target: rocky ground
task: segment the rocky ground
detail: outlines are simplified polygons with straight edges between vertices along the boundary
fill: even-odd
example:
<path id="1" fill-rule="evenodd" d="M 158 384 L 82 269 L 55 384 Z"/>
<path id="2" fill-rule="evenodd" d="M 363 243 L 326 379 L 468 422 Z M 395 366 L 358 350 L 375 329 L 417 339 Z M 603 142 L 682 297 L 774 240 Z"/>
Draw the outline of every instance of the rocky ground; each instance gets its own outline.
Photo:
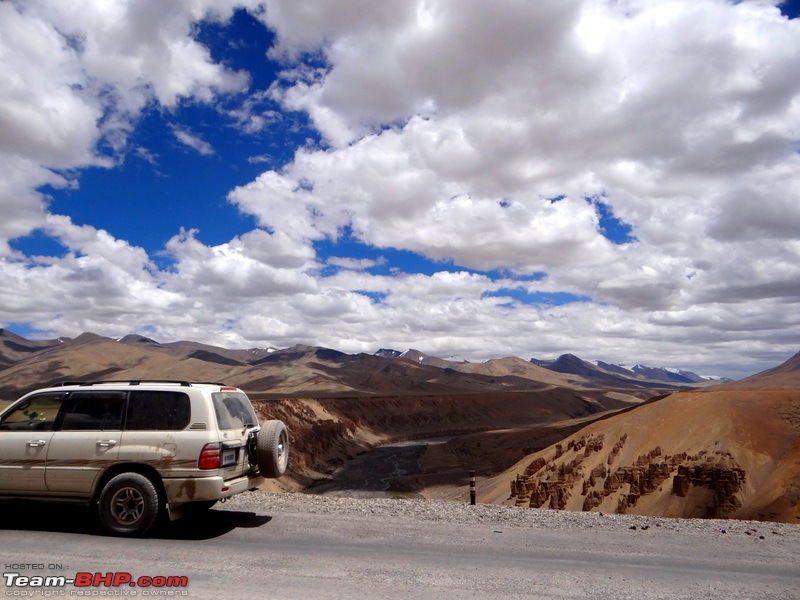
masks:
<path id="1" fill-rule="evenodd" d="M 800 526 L 789 524 L 739 520 L 666 518 L 629 515 L 522 508 L 484 504 L 471 505 L 463 503 L 432 500 L 335 497 L 293 493 L 278 494 L 256 491 L 236 496 L 218 508 L 226 510 L 249 511 L 271 514 L 281 513 L 294 514 L 329 515 L 343 517 L 408 520 L 462 525 L 473 524 L 552 530 L 572 530 L 615 531 L 628 530 L 652 536 L 661 532 L 694 534 L 719 538 L 726 536 L 734 543 L 748 541 L 782 548 L 790 552 L 800 553 Z"/>

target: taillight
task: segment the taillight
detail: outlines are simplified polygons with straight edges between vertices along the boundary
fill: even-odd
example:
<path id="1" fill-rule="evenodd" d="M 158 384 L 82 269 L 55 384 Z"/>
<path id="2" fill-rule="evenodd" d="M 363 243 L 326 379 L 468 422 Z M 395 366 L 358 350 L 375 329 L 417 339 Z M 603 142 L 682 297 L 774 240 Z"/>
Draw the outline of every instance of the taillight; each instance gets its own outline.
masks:
<path id="1" fill-rule="evenodd" d="M 218 469 L 220 466 L 220 443 L 209 443 L 204 446 L 200 454 L 198 461 L 198 468 L 202 470 L 207 470 Z"/>

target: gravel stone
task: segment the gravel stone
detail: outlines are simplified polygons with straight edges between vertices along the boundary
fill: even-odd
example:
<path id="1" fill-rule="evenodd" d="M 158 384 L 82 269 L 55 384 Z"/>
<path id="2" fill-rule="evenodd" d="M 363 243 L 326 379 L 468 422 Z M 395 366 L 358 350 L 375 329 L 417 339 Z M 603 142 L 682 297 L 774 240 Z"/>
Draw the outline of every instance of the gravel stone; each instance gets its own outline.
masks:
<path id="1" fill-rule="evenodd" d="M 273 493 L 254 491 L 244 494 L 239 494 L 219 507 L 225 510 L 250 511 L 262 514 L 284 513 L 297 514 L 332 515 L 339 517 L 363 517 L 367 514 L 370 518 L 420 521 L 447 524 L 481 524 L 486 526 L 527 528 L 553 530 L 589 529 L 601 531 L 631 530 L 631 534 L 647 535 L 659 532 L 693 533 L 703 535 L 750 536 L 756 541 L 779 537 L 790 538 L 793 543 L 800 541 L 800 527 L 792 524 L 737 520 L 668 518 L 630 515 L 523 508 L 484 504 L 473 504 L 420 499 L 362 498 L 314 495 L 299 493 Z"/>

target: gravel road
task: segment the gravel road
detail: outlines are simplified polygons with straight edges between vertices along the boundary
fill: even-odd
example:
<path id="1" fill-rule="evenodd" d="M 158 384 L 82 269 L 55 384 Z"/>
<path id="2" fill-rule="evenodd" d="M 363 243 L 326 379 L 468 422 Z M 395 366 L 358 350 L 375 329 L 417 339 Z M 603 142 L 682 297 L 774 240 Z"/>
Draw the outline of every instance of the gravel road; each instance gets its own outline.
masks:
<path id="1" fill-rule="evenodd" d="M 343 598 L 423 600 L 473 597 L 483 600 L 537 599 L 678 600 L 800 600 L 800 526 L 757 522 L 668 519 L 524 509 L 423 500 L 372 499 L 255 492 L 241 495 L 203 514 L 166 525 L 152 537 L 134 540 L 101 536 L 83 511 L 75 507 L 4 508 L 0 512 L 0 561 L 9 569 L 28 575 L 125 572 L 136 576 L 185 576 L 189 587 L 179 590 L 128 588 L 60 591 L 106 592 L 105 596 L 168 592 L 195 599 L 323 600 Z M 37 589 L 8 586 L 0 595 L 20 597 Z"/>
<path id="2" fill-rule="evenodd" d="M 278 494 L 263 492 L 252 492 L 234 497 L 229 502 L 216 506 L 221 510 L 249 510 L 259 512 L 337 516 L 341 518 L 373 517 L 383 519 L 398 519 L 456 525 L 472 525 L 479 524 L 551 530 L 576 530 L 619 531 L 623 530 L 638 531 L 690 533 L 728 540 L 727 535 L 758 539 L 770 537 L 773 541 L 790 543 L 795 551 L 800 550 L 800 526 L 788 524 L 753 521 L 705 519 L 680 519 L 611 514 L 592 512 L 577 512 L 522 508 L 483 504 L 472 505 L 445 501 L 374 498 L 364 499 L 353 497 L 320 496 L 305 494 Z"/>
<path id="3" fill-rule="evenodd" d="M 223 506 L 223 510 L 266 512 L 276 520 L 297 518 L 312 527 L 321 525 L 333 539 L 357 538 L 375 553 L 361 564 L 347 567 L 349 583 L 356 590 L 371 589 L 365 598 L 462 598 L 464 593 L 481 598 L 535 598 L 544 599 L 601 598 L 612 600 L 717 599 L 800 600 L 800 526 L 750 521 L 674 519 L 595 513 L 581 513 L 423 500 L 370 499 L 292 494 L 257 493 L 240 496 Z M 293 598 L 290 589 L 283 592 Z"/>

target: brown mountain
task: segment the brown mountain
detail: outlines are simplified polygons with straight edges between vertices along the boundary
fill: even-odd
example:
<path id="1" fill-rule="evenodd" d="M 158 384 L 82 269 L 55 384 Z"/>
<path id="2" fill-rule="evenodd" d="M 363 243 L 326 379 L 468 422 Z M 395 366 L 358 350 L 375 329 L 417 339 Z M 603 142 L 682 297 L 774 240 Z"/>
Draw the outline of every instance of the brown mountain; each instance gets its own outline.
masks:
<path id="1" fill-rule="evenodd" d="M 62 344 L 69 339 L 65 338 L 51 340 L 37 341 L 28 340 L 5 329 L 0 329 L 0 369 L 5 368 L 50 348 L 62 345 Z"/>
<path id="2" fill-rule="evenodd" d="M 282 350 L 264 349 L 233 350 L 186 341 L 163 344 L 149 338 L 132 335 L 116 340 L 85 332 L 76 338 L 32 342 L 0 329 L 0 360 L 7 366 L 0 370 L 0 399 L 9 400 L 20 393 L 58 381 L 68 380 L 166 378 L 200 381 L 222 380 L 264 397 L 366 395 L 422 393 L 427 394 L 540 391 L 550 386 L 588 390 L 617 401 L 637 402 L 670 387 L 644 389 L 638 381 L 614 381 L 614 385 L 605 385 L 578 375 L 557 373 L 516 358 L 497 359 L 481 363 L 446 361 L 411 350 L 399 356 L 350 355 L 331 349 L 299 345 Z"/>
<path id="3" fill-rule="evenodd" d="M 25 392 L 60 381 L 71 380 L 131 379 L 155 378 L 200 380 L 205 381 L 226 379 L 230 374 L 232 367 L 197 360 L 173 357 L 161 350 L 140 346 L 132 346 L 118 341 L 89 334 L 83 334 L 77 338 L 46 349 L 1 371 L 0 376 L 0 399 L 11 400 Z"/>
<path id="4" fill-rule="evenodd" d="M 784 363 L 772 369 L 767 370 L 736 382 L 727 383 L 719 389 L 800 389 L 800 352 L 799 352 Z"/>
<path id="5" fill-rule="evenodd" d="M 128 335 L 118 341 L 125 344 L 162 351 L 178 358 L 195 358 L 208 362 L 215 362 L 228 365 L 245 365 L 261 359 L 269 355 L 274 349 L 255 348 L 247 349 L 229 349 L 188 341 L 181 341 L 162 344 L 147 337 L 135 335 Z"/>
<path id="6" fill-rule="evenodd" d="M 345 459 L 386 441 L 438 435 L 461 435 L 488 430 L 518 449 L 496 466 L 504 469 L 532 446 L 513 443 L 514 435 L 534 429 L 537 440 L 551 440 L 550 423 L 572 422 L 571 428 L 556 427 L 560 437 L 572 431 L 581 420 L 630 406 L 652 396 L 653 392 L 635 386 L 629 389 L 607 389 L 574 375 L 565 376 L 512 357 L 475 365 L 431 358 L 414 351 L 401 356 L 349 355 L 330 349 L 300 345 L 280 350 L 230 350 L 189 342 L 163 344 L 142 336 L 130 336 L 117 340 L 86 333 L 76 338 L 30 344 L 8 337 L 20 350 L 6 355 L 11 365 L 0 371 L 0 401 L 9 401 L 26 392 L 58 381 L 112 379 L 168 379 L 224 382 L 247 390 L 262 418 L 281 418 L 289 424 L 295 446 L 289 486 L 296 489 L 326 476 Z M 507 438 L 503 432 L 516 432 Z"/>
<path id="7" fill-rule="evenodd" d="M 482 501 L 522 506 L 682 517 L 735 517 L 800 523 L 800 354 L 778 367 L 739 382 L 704 390 L 678 392 L 596 421 L 555 444 L 528 455 L 497 476 L 484 479 L 479 488 Z"/>

